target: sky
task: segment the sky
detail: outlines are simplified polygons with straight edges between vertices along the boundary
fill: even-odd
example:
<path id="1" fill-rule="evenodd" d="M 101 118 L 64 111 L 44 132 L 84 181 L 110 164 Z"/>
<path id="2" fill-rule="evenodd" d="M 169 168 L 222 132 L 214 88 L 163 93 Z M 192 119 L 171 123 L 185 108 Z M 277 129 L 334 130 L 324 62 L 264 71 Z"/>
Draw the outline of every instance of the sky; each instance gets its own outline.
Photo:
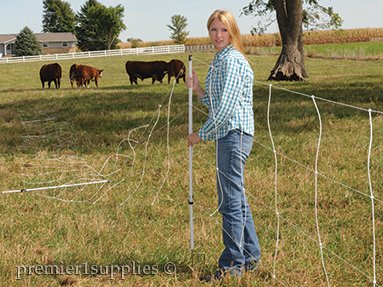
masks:
<path id="1" fill-rule="evenodd" d="M 191 32 L 188 37 L 208 37 L 206 23 L 211 13 L 217 9 L 227 10 L 233 14 L 236 19 L 242 34 L 249 34 L 252 27 L 256 25 L 256 20 L 250 16 L 240 16 L 241 9 L 249 4 L 252 0 L 198 0 L 184 1 L 164 0 L 160 1 L 146 0 L 99 0 L 97 1 L 108 7 L 122 4 L 125 9 L 124 23 L 128 28 L 119 35 L 119 39 L 123 42 L 132 37 L 141 39 L 146 42 L 153 41 L 170 40 L 171 33 L 166 25 L 171 23 L 170 18 L 176 14 L 186 16 L 188 25 L 186 29 Z M 383 28 L 383 0 L 319 0 L 320 4 L 327 7 L 332 5 L 335 11 L 344 19 L 342 29 L 365 28 Z M 42 1 L 20 0 L 10 0 L 2 2 L 0 21 L 0 34 L 17 34 L 27 25 L 33 32 L 38 33 L 42 32 L 42 24 L 43 8 Z M 86 0 L 63 0 L 70 3 L 72 9 L 75 13 L 80 11 Z M 274 33 L 278 32 L 277 24 L 273 23 L 265 33 Z"/>

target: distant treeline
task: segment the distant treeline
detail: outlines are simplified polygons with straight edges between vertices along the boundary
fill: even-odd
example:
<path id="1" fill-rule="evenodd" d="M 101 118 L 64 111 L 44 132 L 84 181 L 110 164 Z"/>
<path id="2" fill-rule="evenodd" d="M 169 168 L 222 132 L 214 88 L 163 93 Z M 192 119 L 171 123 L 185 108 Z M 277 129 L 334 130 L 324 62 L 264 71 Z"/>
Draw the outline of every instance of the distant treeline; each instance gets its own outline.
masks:
<path id="1" fill-rule="evenodd" d="M 319 31 L 307 31 L 303 32 L 303 44 L 306 45 L 334 44 L 349 43 L 353 43 L 375 41 L 379 41 L 379 39 L 383 39 L 383 28 L 364 28 L 362 29 L 329 30 Z M 279 33 L 273 33 L 275 34 L 251 35 L 243 35 L 243 42 L 245 47 L 277 47 L 282 45 L 281 37 Z M 209 37 L 201 37 L 199 38 L 187 38 L 185 44 L 186 46 L 207 45 L 211 44 Z M 140 42 L 139 47 L 157 46 L 170 45 L 174 43 L 171 39 L 167 41 L 147 42 Z M 123 49 L 127 48 L 131 48 L 131 43 L 119 43 L 118 47 Z"/>

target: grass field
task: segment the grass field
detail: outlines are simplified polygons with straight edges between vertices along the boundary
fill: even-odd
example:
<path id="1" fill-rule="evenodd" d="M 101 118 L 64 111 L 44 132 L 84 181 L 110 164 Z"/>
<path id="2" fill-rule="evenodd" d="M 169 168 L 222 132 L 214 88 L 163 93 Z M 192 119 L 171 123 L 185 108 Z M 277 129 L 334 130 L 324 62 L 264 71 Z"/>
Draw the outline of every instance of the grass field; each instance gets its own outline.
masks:
<path id="1" fill-rule="evenodd" d="M 353 60 L 370 60 L 374 61 L 383 59 L 383 42 L 364 42 L 362 43 L 352 43 L 332 44 L 310 45 L 304 45 L 304 53 L 306 57 L 313 58 L 342 59 Z M 282 47 L 246 47 L 245 49 L 247 53 L 261 55 L 276 55 L 280 53 Z"/>
<path id="2" fill-rule="evenodd" d="M 307 55 L 312 57 L 316 56 L 320 56 L 332 58 L 362 59 L 370 59 L 374 60 L 383 58 L 383 42 L 366 42 L 364 43 L 331 44 L 325 45 L 306 45 L 304 48 Z"/>
<path id="3" fill-rule="evenodd" d="M 0 253 L 0 286 L 307 286 L 328 286 L 322 265 L 315 213 L 316 208 L 325 265 L 330 286 L 373 286 L 374 258 L 377 284 L 383 287 L 383 197 L 382 114 L 374 111 L 383 111 L 383 61 L 357 61 L 307 58 L 306 67 L 310 78 L 304 82 L 271 83 L 279 88 L 273 88 L 270 109 L 270 126 L 278 155 L 277 198 L 275 184 L 275 164 L 267 122 L 269 85 L 254 83 L 255 142 L 245 172 L 248 195 L 262 251 L 260 272 L 245 275 L 239 280 L 229 278 L 220 283 L 202 284 L 197 277 L 215 272 L 219 255 L 223 249 L 219 214 L 214 212 L 217 207 L 217 198 L 215 189 L 214 142 L 203 142 L 196 146 L 193 166 L 194 186 L 194 251 L 190 250 L 188 190 L 188 152 L 185 139 L 188 133 L 188 93 L 183 84 L 175 85 L 173 93 L 165 77 L 163 85 L 148 79 L 131 86 L 123 64 L 129 59 L 170 61 L 173 57 L 187 62 L 187 54 L 117 57 L 77 60 L 78 64 L 90 65 L 104 70 L 104 77 L 99 80 L 99 89 L 92 82 L 90 89 L 70 87 L 68 73 L 73 61 L 61 61 L 63 76 L 61 89 L 42 89 L 38 74 L 43 62 L 0 65 L 0 191 L 46 186 L 49 181 L 57 183 L 66 181 L 65 175 L 99 174 L 98 178 L 113 180 L 102 187 L 56 189 L 44 191 L 1 194 Z M 41 119 L 41 112 L 55 116 L 57 123 L 70 123 L 59 127 L 70 139 L 59 149 L 55 148 L 57 138 L 33 140 L 27 137 L 22 121 Z M 249 55 L 256 81 L 265 82 L 278 57 Z M 375 258 L 373 254 L 373 222 L 367 164 L 370 138 L 369 114 L 363 109 L 372 109 L 373 138 L 371 152 L 370 175 L 374 195 L 375 241 Z M 200 62 L 210 63 L 214 53 L 194 53 L 194 67 L 200 79 L 204 78 L 208 67 Z M 320 123 L 312 98 L 301 95 L 315 95 L 321 119 L 322 135 L 317 166 L 319 175 L 316 189 L 314 173 Z M 195 131 L 203 124 L 207 116 L 194 108 L 193 121 Z M 40 268 L 56 265 L 63 273 L 50 275 Z M 114 267 L 115 275 L 110 274 L 111 266 L 128 266 L 131 271 L 123 275 Z M 137 140 L 134 155 L 126 138 Z M 106 195 L 93 205 L 98 188 Z M 275 209 L 276 199 L 280 217 L 279 228 Z M 195 106 L 205 111 L 198 101 L 193 101 Z M 36 133 L 45 131 L 38 124 Z M 276 280 L 273 278 L 274 259 Z M 319 98 L 342 103 L 336 104 Z M 168 114 L 170 122 L 167 130 Z"/>

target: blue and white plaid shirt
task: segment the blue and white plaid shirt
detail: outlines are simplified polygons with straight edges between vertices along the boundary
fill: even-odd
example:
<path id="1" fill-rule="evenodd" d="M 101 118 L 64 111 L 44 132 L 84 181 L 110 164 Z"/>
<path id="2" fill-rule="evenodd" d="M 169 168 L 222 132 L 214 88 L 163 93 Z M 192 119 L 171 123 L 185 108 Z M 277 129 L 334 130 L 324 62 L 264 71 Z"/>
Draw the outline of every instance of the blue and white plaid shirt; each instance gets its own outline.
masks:
<path id="1" fill-rule="evenodd" d="M 202 140 L 209 140 L 223 138 L 232 130 L 237 129 L 254 136 L 253 96 L 253 83 L 254 75 L 252 69 L 243 55 L 231 45 L 229 45 L 216 55 L 208 71 L 205 84 L 206 91 L 204 97 L 200 100 L 209 110 L 209 117 L 198 133 Z"/>

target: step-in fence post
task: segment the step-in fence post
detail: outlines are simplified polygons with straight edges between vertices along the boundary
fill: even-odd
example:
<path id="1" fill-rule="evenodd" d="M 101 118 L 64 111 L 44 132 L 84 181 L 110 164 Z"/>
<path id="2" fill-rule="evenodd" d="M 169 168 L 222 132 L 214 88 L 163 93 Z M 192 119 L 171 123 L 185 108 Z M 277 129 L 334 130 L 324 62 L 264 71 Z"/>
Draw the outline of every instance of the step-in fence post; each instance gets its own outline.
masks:
<path id="1" fill-rule="evenodd" d="M 189 196 L 188 200 L 190 211 L 190 223 L 191 245 L 191 250 L 195 249 L 194 248 L 194 243 L 193 222 L 193 178 L 192 174 L 193 156 L 193 147 L 190 146 L 189 149 Z M 193 93 L 192 88 L 189 88 L 189 134 L 193 133 L 193 125 L 192 127 L 193 122 L 192 113 L 192 95 Z M 192 78 L 192 55 L 189 55 L 189 74 Z"/>

